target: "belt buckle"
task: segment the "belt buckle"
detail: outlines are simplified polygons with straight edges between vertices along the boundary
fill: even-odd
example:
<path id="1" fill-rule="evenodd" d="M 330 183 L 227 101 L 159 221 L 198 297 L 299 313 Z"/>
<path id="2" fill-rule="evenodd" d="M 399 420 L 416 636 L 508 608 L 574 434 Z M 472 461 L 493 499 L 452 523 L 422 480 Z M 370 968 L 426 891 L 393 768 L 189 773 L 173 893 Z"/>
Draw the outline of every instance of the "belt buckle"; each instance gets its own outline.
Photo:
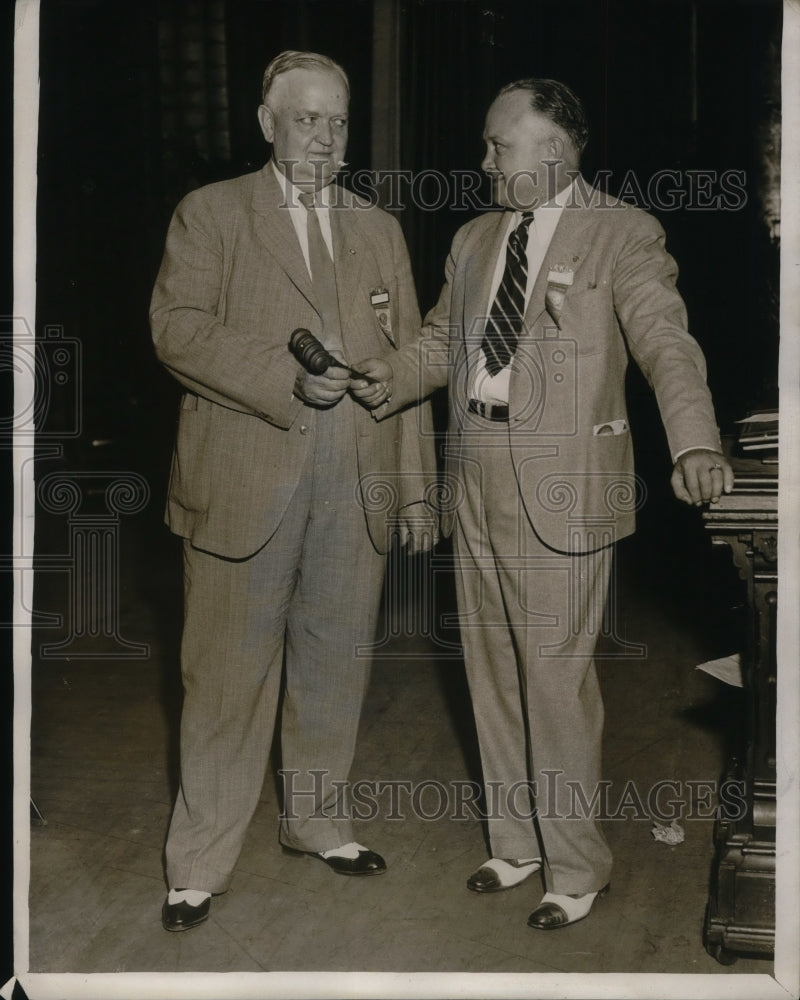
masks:
<path id="1" fill-rule="evenodd" d="M 468 408 L 482 417 L 490 421 L 500 422 L 504 422 L 508 420 L 508 405 L 502 404 L 488 403 L 474 398 L 469 400 Z"/>

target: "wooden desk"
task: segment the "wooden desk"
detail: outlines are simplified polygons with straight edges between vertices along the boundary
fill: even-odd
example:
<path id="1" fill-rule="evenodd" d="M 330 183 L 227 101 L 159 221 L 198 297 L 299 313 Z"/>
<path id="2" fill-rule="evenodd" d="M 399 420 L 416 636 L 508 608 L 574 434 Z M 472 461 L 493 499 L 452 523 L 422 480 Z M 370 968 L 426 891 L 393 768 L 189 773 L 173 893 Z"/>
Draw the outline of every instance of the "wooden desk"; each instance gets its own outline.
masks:
<path id="1" fill-rule="evenodd" d="M 705 511 L 702 518 L 714 544 L 730 546 L 737 571 L 746 584 L 748 610 L 746 647 L 742 652 L 743 679 L 747 706 L 747 749 L 745 761 L 732 760 L 726 776 L 745 783 L 746 814 L 742 817 L 723 807 L 714 829 L 715 857 L 704 929 L 706 950 L 723 964 L 733 963 L 739 953 L 772 954 L 774 950 L 775 906 L 776 738 L 776 638 L 778 559 L 777 534 L 778 466 L 755 459 L 738 458 L 734 449 L 731 458 L 736 475 L 735 490 Z"/>

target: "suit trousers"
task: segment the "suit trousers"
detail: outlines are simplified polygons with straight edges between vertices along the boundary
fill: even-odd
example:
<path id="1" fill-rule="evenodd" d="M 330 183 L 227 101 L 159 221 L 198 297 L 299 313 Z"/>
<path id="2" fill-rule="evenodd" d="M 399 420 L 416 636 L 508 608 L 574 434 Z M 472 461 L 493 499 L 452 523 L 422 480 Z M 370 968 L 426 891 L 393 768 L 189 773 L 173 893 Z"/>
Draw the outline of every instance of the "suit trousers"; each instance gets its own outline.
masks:
<path id="1" fill-rule="evenodd" d="M 574 557 L 554 551 L 540 541 L 523 508 L 509 444 L 509 426 L 475 418 L 462 438 L 463 500 L 458 510 L 455 535 L 456 579 L 460 629 L 481 754 L 491 850 L 496 858 L 527 858 L 542 855 L 545 883 L 549 892 L 582 894 L 600 889 L 608 881 L 612 860 L 607 843 L 592 815 L 592 795 L 600 788 L 603 708 L 593 657 L 607 592 L 611 549 Z"/>
<path id="2" fill-rule="evenodd" d="M 227 890 L 251 818 L 259 801 L 271 746 L 282 677 L 281 766 L 286 778 L 279 839 L 288 846 L 307 851 L 327 850 L 353 840 L 346 789 L 371 661 L 357 648 L 373 640 L 381 596 L 384 559 L 372 546 L 359 500 L 353 400 L 345 396 L 334 408 L 302 413 L 311 441 L 308 457 L 281 523 L 265 546 L 246 560 L 229 560 L 194 548 L 188 540 L 184 542 L 185 616 L 181 656 L 184 699 L 182 716 L 180 785 L 165 848 L 169 887 L 188 887 L 217 893 Z"/>

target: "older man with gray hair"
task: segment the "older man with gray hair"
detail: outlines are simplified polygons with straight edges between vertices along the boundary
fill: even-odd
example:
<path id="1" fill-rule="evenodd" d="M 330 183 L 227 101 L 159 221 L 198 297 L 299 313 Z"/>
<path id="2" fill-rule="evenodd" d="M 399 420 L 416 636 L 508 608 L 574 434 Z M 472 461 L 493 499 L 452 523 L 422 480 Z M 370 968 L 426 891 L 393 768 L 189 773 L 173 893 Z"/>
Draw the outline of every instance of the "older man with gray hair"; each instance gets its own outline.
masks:
<path id="1" fill-rule="evenodd" d="M 367 410 L 388 398 L 385 383 L 357 381 L 344 360 L 396 349 L 418 337 L 420 320 L 406 247 L 397 221 L 335 184 L 347 145 L 349 85 L 343 69 L 324 55 L 284 51 L 267 67 L 258 119 L 273 156 L 261 171 L 192 191 L 175 210 L 152 300 L 151 323 L 158 358 L 184 387 L 166 519 L 184 545 L 185 615 L 181 660 L 185 696 L 181 724 L 180 784 L 166 844 L 167 897 L 161 917 L 168 931 L 185 931 L 208 918 L 211 896 L 226 891 L 262 788 L 282 681 L 281 754 L 284 794 L 279 837 L 286 849 L 319 858 L 339 874 L 361 876 L 384 872 L 385 860 L 355 841 L 346 792 L 370 661 L 358 650 L 374 638 L 387 550 L 395 533 L 415 552 L 432 543 L 434 525 L 422 497 L 436 470 L 430 438 L 420 437 L 416 426 L 430 416 L 414 410 L 377 424 Z M 304 368 L 288 347 L 295 331 L 312 334 L 336 362 L 319 374 Z M 371 502 L 367 485 L 387 486 L 388 506 Z"/>

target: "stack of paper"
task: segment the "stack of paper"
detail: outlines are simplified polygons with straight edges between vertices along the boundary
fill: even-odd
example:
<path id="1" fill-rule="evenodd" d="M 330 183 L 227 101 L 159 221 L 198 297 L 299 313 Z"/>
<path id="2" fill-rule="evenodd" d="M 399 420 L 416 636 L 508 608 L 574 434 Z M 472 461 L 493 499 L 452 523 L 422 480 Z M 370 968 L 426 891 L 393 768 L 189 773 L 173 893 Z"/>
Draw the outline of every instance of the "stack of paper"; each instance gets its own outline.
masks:
<path id="1" fill-rule="evenodd" d="M 740 447 L 746 451 L 760 451 L 778 449 L 778 410 L 764 410 L 762 411 L 754 411 L 741 421 L 737 421 L 741 426 L 738 439 Z"/>

